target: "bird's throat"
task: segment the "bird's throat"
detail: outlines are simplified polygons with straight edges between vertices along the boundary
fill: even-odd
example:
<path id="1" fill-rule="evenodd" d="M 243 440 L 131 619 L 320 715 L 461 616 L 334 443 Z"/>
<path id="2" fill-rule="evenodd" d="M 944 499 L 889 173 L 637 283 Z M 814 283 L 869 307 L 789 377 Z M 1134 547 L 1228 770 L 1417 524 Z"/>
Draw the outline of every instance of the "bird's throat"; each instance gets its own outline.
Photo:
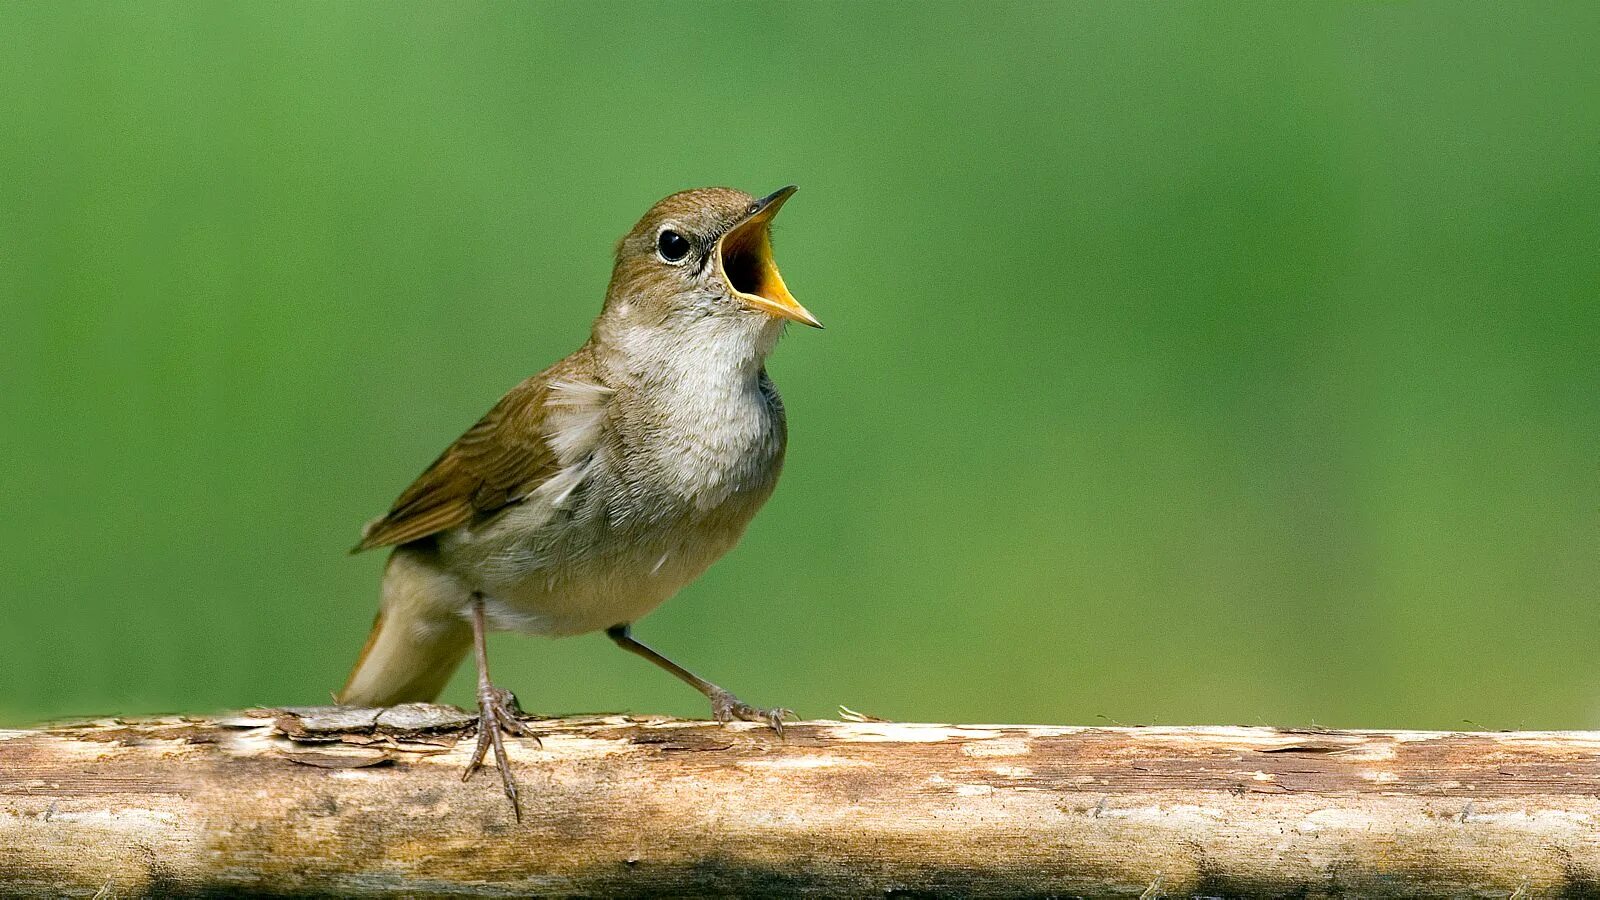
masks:
<path id="1" fill-rule="evenodd" d="M 761 371 L 783 331 L 783 321 L 757 314 L 739 314 L 677 319 L 645 325 L 629 321 L 626 315 L 597 323 L 593 342 L 601 367 L 618 381 L 647 391 L 735 391 L 754 390 Z"/>

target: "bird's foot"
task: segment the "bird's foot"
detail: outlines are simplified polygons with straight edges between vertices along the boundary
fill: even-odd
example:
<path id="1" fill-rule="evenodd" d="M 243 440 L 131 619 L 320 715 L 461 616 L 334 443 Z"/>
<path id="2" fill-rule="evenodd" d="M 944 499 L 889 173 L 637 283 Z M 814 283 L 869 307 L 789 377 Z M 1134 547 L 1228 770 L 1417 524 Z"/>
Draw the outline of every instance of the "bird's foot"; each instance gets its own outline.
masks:
<path id="1" fill-rule="evenodd" d="M 752 706 L 742 701 L 730 692 L 718 689 L 710 695 L 713 716 L 719 722 L 725 724 L 735 720 L 764 723 L 770 727 L 781 737 L 784 732 L 784 718 L 798 718 L 794 712 L 787 708 L 762 708 Z"/>
<path id="2" fill-rule="evenodd" d="M 489 749 L 493 747 L 497 767 L 501 775 L 505 794 L 511 802 L 516 820 L 522 821 L 517 783 L 511 771 L 509 760 L 504 747 L 503 735 L 508 734 L 515 736 L 532 736 L 537 744 L 539 738 L 530 732 L 522 722 L 523 714 L 514 695 L 509 691 L 488 685 L 480 688 L 478 696 L 479 715 L 476 746 L 461 779 L 466 782 L 483 765 Z"/>

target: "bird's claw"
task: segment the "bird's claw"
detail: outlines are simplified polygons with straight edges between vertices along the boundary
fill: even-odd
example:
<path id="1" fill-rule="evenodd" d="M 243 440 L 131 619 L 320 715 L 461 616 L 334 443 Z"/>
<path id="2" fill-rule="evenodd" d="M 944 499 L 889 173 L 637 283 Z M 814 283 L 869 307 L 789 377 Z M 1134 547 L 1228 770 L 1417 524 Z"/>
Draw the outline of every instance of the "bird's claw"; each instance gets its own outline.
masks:
<path id="1" fill-rule="evenodd" d="M 780 737 L 784 734 L 784 718 L 798 718 L 794 711 L 787 708 L 763 708 L 752 706 L 740 700 L 733 694 L 724 690 L 711 695 L 713 717 L 720 723 L 726 724 L 735 720 L 764 723 L 774 730 Z"/>
<path id="2" fill-rule="evenodd" d="M 523 714 L 512 692 L 491 686 L 479 690 L 478 702 L 479 710 L 476 744 L 471 758 L 462 776 L 464 782 L 482 767 L 491 746 L 495 753 L 496 765 L 501 775 L 505 794 L 510 801 L 517 821 L 522 821 L 517 783 L 511 771 L 503 740 L 505 734 L 516 736 L 532 736 L 536 743 L 540 743 L 538 737 L 530 732 L 522 721 Z"/>

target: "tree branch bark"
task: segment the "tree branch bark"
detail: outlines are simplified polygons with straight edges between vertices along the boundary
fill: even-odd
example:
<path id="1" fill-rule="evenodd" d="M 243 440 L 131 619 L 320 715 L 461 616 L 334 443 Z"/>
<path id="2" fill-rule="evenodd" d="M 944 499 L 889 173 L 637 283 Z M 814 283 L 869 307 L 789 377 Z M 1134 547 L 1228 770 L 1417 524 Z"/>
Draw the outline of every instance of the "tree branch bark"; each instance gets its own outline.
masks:
<path id="1" fill-rule="evenodd" d="M 524 822 L 517 824 L 492 772 L 462 784 L 471 719 L 450 707 L 416 706 L 387 711 L 257 711 L 219 719 L 107 720 L 0 733 L 0 895 L 190 895 L 221 891 L 290 895 L 605 894 L 828 894 L 1142 895 L 1585 896 L 1600 892 L 1600 732 L 1480 733 L 1306 731 L 1219 727 L 1090 728 L 819 722 L 791 725 L 784 740 L 757 726 L 609 716 L 535 721 L 541 739 L 506 739 L 523 792 Z"/>

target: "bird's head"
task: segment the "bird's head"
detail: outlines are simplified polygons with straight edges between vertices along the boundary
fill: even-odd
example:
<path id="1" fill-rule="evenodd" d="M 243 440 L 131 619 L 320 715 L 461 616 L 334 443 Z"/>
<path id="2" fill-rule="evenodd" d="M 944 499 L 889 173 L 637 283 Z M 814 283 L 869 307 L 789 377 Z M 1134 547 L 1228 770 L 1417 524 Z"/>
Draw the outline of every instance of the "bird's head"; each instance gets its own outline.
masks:
<path id="1" fill-rule="evenodd" d="M 790 294 L 772 258 L 770 226 L 777 213 L 796 188 L 790 185 L 760 199 L 734 189 L 715 187 L 682 191 L 658 201 L 618 243 L 616 262 L 603 315 L 615 325 L 630 329 L 686 331 L 706 327 L 724 330 L 774 331 L 781 322 L 790 320 L 821 328 L 819 321 Z"/>

